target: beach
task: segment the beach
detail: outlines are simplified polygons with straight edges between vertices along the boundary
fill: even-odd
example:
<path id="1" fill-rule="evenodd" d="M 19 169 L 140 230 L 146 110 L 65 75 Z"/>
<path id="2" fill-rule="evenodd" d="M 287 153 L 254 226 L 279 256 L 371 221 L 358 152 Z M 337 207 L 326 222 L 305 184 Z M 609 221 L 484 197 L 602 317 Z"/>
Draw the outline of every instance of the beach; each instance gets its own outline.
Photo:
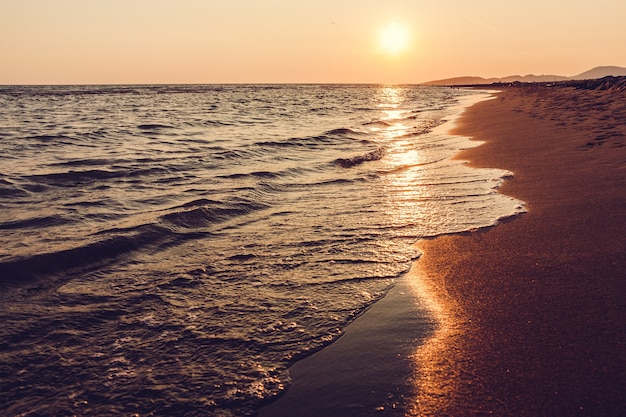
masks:
<path id="1" fill-rule="evenodd" d="M 350 408 L 357 400 L 344 391 L 333 388 L 365 381 L 360 373 L 335 378 L 332 372 L 336 364 L 370 350 L 380 350 L 386 347 L 368 345 L 367 338 L 349 326 L 344 337 L 330 347 L 345 352 L 333 354 L 329 347 L 292 367 L 293 386 L 284 397 L 265 409 L 262 416 L 300 415 L 535 416 L 620 416 L 626 411 L 626 369 L 626 286 L 624 282 L 626 266 L 626 124 L 626 97 L 623 78 L 599 82 L 583 82 L 564 85 L 537 84 L 499 87 L 494 99 L 475 104 L 463 114 L 454 133 L 485 142 L 482 146 L 464 151 L 459 157 L 473 166 L 505 169 L 514 173 L 498 191 L 524 201 L 528 212 L 495 227 L 418 242 L 423 254 L 406 277 L 407 288 L 412 288 L 414 305 L 427 304 L 440 323 L 427 340 L 414 340 L 414 349 L 407 353 L 411 330 L 395 325 L 415 316 L 415 312 L 400 306 L 411 299 L 405 291 L 392 292 L 358 319 L 374 329 L 388 323 L 396 332 L 387 336 L 387 349 L 406 359 L 401 366 L 408 366 L 391 385 L 386 379 L 385 366 L 378 363 L 378 376 L 368 375 L 369 387 L 359 391 L 397 400 Z M 374 308 L 384 301 L 393 311 L 389 314 L 379 315 Z M 364 369 L 373 366 L 365 359 L 356 359 Z M 400 381 L 410 377 L 410 384 Z"/>

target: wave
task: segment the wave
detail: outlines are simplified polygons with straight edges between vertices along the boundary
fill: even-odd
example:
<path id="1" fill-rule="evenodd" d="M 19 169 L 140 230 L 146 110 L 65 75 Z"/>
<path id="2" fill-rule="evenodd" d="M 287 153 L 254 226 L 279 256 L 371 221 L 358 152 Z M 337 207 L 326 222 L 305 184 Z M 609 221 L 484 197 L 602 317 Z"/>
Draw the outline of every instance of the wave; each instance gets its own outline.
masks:
<path id="1" fill-rule="evenodd" d="M 46 142 L 60 140 L 65 141 L 69 140 L 73 140 L 73 138 L 69 136 L 65 135 L 53 135 L 43 134 L 41 135 L 36 135 L 27 137 L 24 139 L 32 140 L 36 140 Z"/>
<path id="2" fill-rule="evenodd" d="M 384 150 L 381 148 L 373 151 L 362 155 L 358 155 L 353 157 L 347 158 L 339 158 L 334 161 L 334 163 L 342 167 L 346 168 L 350 168 L 365 162 L 379 160 L 383 158 L 384 154 Z"/>
<path id="3" fill-rule="evenodd" d="M 323 134 L 325 135 L 361 135 L 364 133 L 348 128 L 336 128 L 338 129 L 333 129 L 328 131 Z"/>
<path id="4" fill-rule="evenodd" d="M 418 163 L 408 164 L 403 164 L 392 167 L 388 169 L 381 169 L 376 171 L 377 174 L 382 176 L 387 175 L 391 175 L 396 174 L 415 168 L 420 167 L 431 166 L 435 166 L 434 169 L 445 169 L 445 165 L 442 165 L 442 162 L 446 162 L 447 158 L 442 158 L 440 159 L 434 159 Z M 460 181 L 457 183 L 465 183 L 468 181 Z"/>
<path id="5" fill-rule="evenodd" d="M 80 183 L 87 183 L 114 178 L 125 177 L 129 172 L 125 170 L 117 171 L 113 171 L 97 169 L 92 170 L 76 171 L 72 171 L 44 174 L 39 174 L 27 176 L 25 178 L 32 181 L 57 186 L 68 186 Z"/>
<path id="6" fill-rule="evenodd" d="M 46 216 L 44 217 L 35 217 L 27 219 L 21 220 L 12 221 L 4 222 L 0 223 L 0 230 L 11 230 L 40 228 L 63 225 L 71 222 L 59 216 Z"/>
<path id="7" fill-rule="evenodd" d="M 169 234 L 164 228 L 154 225 L 144 225 L 134 229 L 134 235 L 117 236 L 70 249 L 34 255 L 27 258 L 0 263 L 0 284 L 16 284 L 29 283 L 42 276 L 63 275 L 105 265 L 113 260 L 140 249 L 146 246 L 161 243 Z"/>
<path id="8" fill-rule="evenodd" d="M 304 147 L 313 148 L 327 145 L 334 142 L 334 139 L 326 135 L 318 135 L 320 136 L 301 137 L 291 138 L 286 140 L 272 141 L 267 141 L 257 142 L 253 145 L 261 147 L 277 147 L 281 148 L 298 147 Z"/>
<path id="9" fill-rule="evenodd" d="M 51 166 L 107 166 L 112 165 L 113 161 L 109 159 L 95 158 L 97 159 L 78 159 L 59 163 L 51 164 Z"/>
<path id="10" fill-rule="evenodd" d="M 170 125 L 158 124 L 142 124 L 137 126 L 138 129 L 143 130 L 150 130 L 154 131 L 157 130 L 170 129 L 174 129 L 175 127 Z"/>
<path id="11" fill-rule="evenodd" d="M 23 197 L 28 195 L 27 192 L 17 187 L 9 181 L 4 180 L 0 180 L 0 197 Z"/>
<path id="12" fill-rule="evenodd" d="M 232 126 L 235 124 L 233 123 L 224 121 L 216 120 L 206 120 L 201 123 L 200 124 L 200 125 L 209 126 Z"/>
<path id="13" fill-rule="evenodd" d="M 297 185 L 302 188 L 317 187 L 321 186 L 338 185 L 351 184 L 362 181 L 364 179 L 356 177 L 351 179 L 347 178 L 338 178 L 312 182 L 308 183 L 301 183 Z"/>
<path id="14" fill-rule="evenodd" d="M 131 178 L 147 176 L 156 177 L 163 173 L 167 173 L 168 169 L 164 167 L 153 167 L 151 168 L 135 168 L 112 170 L 102 169 L 80 170 L 71 170 L 64 172 L 60 172 L 44 174 L 38 174 L 26 176 L 23 178 L 36 183 L 42 183 L 47 185 L 64 187 L 73 186 L 79 184 L 86 184 L 120 178 Z M 79 162 L 76 166 L 81 166 Z"/>
<path id="15" fill-rule="evenodd" d="M 205 229 L 209 226 L 252 213 L 270 207 L 265 204 L 251 201 L 223 202 L 206 199 L 197 199 L 171 209 L 177 211 L 160 216 L 155 223 L 149 223 L 127 228 L 117 228 L 100 231 L 92 236 L 102 236 L 100 240 L 76 247 L 52 252 L 36 254 L 23 258 L 0 262 L 0 285 L 18 285 L 36 282 L 45 277 L 55 277 L 60 278 L 73 275 L 96 268 L 100 268 L 130 256 L 137 251 L 144 251 L 149 248 L 155 250 L 179 245 L 190 240 L 211 236 L 211 232 Z M 62 224 L 68 221 L 55 217 L 43 217 L 19 221 L 1 223 L 0 229 L 15 229 L 38 228 Z"/>
<path id="16" fill-rule="evenodd" d="M 173 226 L 177 229 L 181 228 L 186 229 L 202 229 L 210 225 L 218 223 L 234 218 L 246 215 L 264 209 L 269 208 L 269 205 L 258 202 L 252 202 L 220 203 L 209 200 L 205 203 L 200 200 L 195 200 L 183 206 L 192 210 L 178 211 L 161 216 L 160 221 L 169 226 Z"/>
<path id="17" fill-rule="evenodd" d="M 326 146 L 341 143 L 351 143 L 355 140 L 355 136 L 362 136 L 365 134 L 359 131 L 347 128 L 338 128 L 327 131 L 320 135 L 301 137 L 293 137 L 286 140 L 256 142 L 254 145 L 264 147 L 309 147 L 313 148 L 322 146 Z"/>
<path id="18" fill-rule="evenodd" d="M 204 198 L 200 198 L 200 199 L 193 200 L 191 201 L 178 206 L 172 207 L 172 209 L 188 208 L 205 206 L 210 205 L 215 205 L 220 204 L 220 202 L 215 200 L 212 200 Z"/>
<path id="19" fill-rule="evenodd" d="M 392 126 L 392 124 L 388 122 L 381 120 L 376 120 L 372 121 L 363 123 L 364 126 L 371 126 L 384 127 L 388 127 Z"/>
<path id="20" fill-rule="evenodd" d="M 258 172 L 246 173 L 238 173 L 225 175 L 217 176 L 217 178 L 231 179 L 254 178 L 260 178 L 264 179 L 273 178 L 277 178 L 281 176 L 281 174 L 267 171 L 256 171 Z"/>

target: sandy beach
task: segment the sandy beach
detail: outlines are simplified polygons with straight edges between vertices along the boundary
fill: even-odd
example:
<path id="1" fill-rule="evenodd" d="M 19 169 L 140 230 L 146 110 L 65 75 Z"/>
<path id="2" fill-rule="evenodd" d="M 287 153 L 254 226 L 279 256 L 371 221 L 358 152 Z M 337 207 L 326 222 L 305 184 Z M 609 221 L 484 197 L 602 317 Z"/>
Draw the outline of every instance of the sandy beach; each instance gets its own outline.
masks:
<path id="1" fill-rule="evenodd" d="M 458 156 L 475 166 L 507 169 L 515 174 L 498 191 L 525 201 L 528 212 L 496 227 L 467 234 L 446 236 L 418 243 L 423 255 L 399 287 L 359 318 L 356 331 L 351 327 L 338 342 L 292 367 L 293 386 L 286 395 L 265 409 L 261 416 L 313 415 L 522 416 L 621 416 L 626 412 L 626 245 L 626 97 L 623 78 L 617 81 L 552 86 L 548 85 L 503 86 L 495 99 L 476 104 L 464 113 L 455 133 L 486 142 Z M 440 325 L 425 341 L 411 338 L 412 329 L 402 325 L 415 318 L 415 310 L 400 305 L 409 302 L 431 304 Z M 378 357 L 376 375 L 350 371 L 373 367 L 372 356 L 358 356 L 371 350 L 394 352 L 388 357 Z M 371 333 L 394 323 L 393 329 L 373 348 L 367 343 Z M 336 376 L 337 363 L 352 363 Z M 344 389 L 357 383 L 364 386 L 361 390 Z M 380 304 L 389 308 L 383 315 Z M 424 321 L 422 331 L 431 325 Z"/>

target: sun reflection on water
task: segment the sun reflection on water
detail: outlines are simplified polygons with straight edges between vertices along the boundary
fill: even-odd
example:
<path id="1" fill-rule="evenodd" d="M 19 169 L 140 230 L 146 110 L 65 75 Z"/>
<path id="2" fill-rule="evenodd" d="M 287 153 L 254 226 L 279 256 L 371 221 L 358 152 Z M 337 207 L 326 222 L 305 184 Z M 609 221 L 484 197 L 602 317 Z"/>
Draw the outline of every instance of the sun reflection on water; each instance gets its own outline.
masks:
<path id="1" fill-rule="evenodd" d="M 431 205 L 437 204 L 432 193 L 432 184 L 437 183 L 437 171 L 431 163 L 433 159 L 428 149 L 418 146 L 418 141 L 428 139 L 428 135 L 419 124 L 425 121 L 411 117 L 410 109 L 405 106 L 402 89 L 397 87 L 386 87 L 381 90 L 380 106 L 386 124 L 377 128 L 382 140 L 386 147 L 386 156 L 382 161 L 382 170 L 385 174 L 384 191 L 386 198 L 386 214 L 391 224 L 400 225 L 422 225 L 432 220 L 433 212 Z M 451 299 L 445 293 L 445 270 L 437 269 L 442 274 L 434 276 L 432 271 L 420 260 L 413 267 L 406 277 L 417 301 L 429 310 L 437 327 L 435 333 L 421 345 L 415 347 L 415 351 L 411 359 L 414 367 L 412 384 L 414 390 L 413 397 L 407 408 L 407 414 L 417 416 L 436 415 L 437 411 L 445 408 L 446 399 L 458 392 L 454 376 L 440 371 L 451 368 L 441 366 L 448 356 L 447 352 L 454 348 L 456 340 L 460 337 L 459 314 Z M 419 242 L 415 248 L 422 253 Z"/>
<path id="2" fill-rule="evenodd" d="M 391 85 L 382 87 L 380 91 L 380 107 L 387 106 L 397 106 L 405 100 L 402 94 L 402 89 L 398 86 Z"/>
<path id="3" fill-rule="evenodd" d="M 406 98 L 401 87 L 386 87 L 381 90 L 381 97 L 379 106 L 383 107 L 383 119 L 386 123 L 378 132 L 385 147 L 385 157 L 382 162 L 382 172 L 385 178 L 383 191 L 386 197 L 386 214 L 392 224 L 402 225 L 409 224 L 415 224 L 423 219 L 424 214 L 420 212 L 420 207 L 415 203 L 428 198 L 427 177 L 429 173 L 428 168 L 424 166 L 426 161 L 416 142 L 419 138 L 415 131 L 423 121 L 411 116 L 411 109 L 407 107 Z"/>

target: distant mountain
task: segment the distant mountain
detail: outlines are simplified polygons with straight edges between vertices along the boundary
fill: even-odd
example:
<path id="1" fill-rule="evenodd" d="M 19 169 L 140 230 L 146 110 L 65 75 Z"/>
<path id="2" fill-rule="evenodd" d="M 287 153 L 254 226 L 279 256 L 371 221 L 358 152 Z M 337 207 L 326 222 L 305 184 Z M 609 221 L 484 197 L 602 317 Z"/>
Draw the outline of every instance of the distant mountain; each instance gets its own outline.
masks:
<path id="1" fill-rule="evenodd" d="M 608 76 L 626 76 L 626 68 L 614 66 L 599 66 L 577 75 L 570 77 L 555 75 L 528 75 L 524 76 L 516 75 L 500 78 L 487 78 L 471 76 L 458 77 L 427 82 L 422 84 L 429 85 L 479 85 L 496 83 L 529 82 L 549 82 L 573 80 L 598 79 Z"/>
<path id="2" fill-rule="evenodd" d="M 488 84 L 495 83 L 501 80 L 498 78 L 492 78 L 486 79 L 481 77 L 473 76 L 468 76 L 464 77 L 458 77 L 447 79 L 432 81 L 424 83 L 422 84 L 431 85 L 465 85 Z"/>
<path id="3" fill-rule="evenodd" d="M 575 80 L 595 79 L 602 78 L 608 76 L 626 76 L 626 68 L 614 66 L 599 66 L 575 76 L 569 78 Z"/>

